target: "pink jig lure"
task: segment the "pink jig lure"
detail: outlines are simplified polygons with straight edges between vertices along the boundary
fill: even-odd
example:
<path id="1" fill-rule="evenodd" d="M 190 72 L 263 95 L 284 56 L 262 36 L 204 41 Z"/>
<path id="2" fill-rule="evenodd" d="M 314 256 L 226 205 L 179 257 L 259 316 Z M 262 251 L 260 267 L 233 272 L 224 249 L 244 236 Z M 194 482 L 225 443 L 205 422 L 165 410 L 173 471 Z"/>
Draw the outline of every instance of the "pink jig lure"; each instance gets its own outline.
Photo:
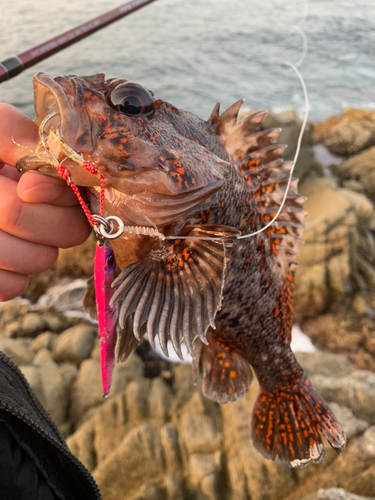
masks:
<path id="1" fill-rule="evenodd" d="M 116 267 L 116 263 L 113 251 L 109 244 L 105 241 L 100 240 L 97 245 L 94 263 L 94 274 L 96 298 L 98 318 L 98 325 L 100 345 L 101 374 L 102 382 L 103 397 L 108 397 L 110 390 L 113 370 L 115 357 L 115 347 L 117 338 L 116 329 L 116 325 L 118 313 L 118 305 L 110 306 L 110 301 L 115 291 L 110 287 L 115 277 Z"/>

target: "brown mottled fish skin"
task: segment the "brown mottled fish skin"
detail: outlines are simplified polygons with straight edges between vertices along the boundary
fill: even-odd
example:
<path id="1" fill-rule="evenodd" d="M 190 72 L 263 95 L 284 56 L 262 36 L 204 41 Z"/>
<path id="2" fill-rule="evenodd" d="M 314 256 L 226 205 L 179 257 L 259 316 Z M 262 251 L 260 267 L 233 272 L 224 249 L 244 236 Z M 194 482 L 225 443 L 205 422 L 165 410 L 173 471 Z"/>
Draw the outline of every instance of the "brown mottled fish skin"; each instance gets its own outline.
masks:
<path id="1" fill-rule="evenodd" d="M 100 74 L 88 77 L 71 76 L 51 78 L 40 72 L 34 79 L 36 119 L 38 125 L 49 113 L 58 112 L 47 126 L 59 127 L 62 139 L 74 150 L 97 165 L 106 182 L 104 213 L 121 217 L 126 225 L 156 228 L 167 237 L 176 235 L 176 239 L 162 241 L 154 237 L 126 234 L 111 242 L 120 273 L 113 285 L 116 289 L 112 302 L 119 302 L 116 355 L 119 361 L 127 359 L 145 333 L 154 348 L 156 335 L 165 353 L 169 339 L 180 358 L 182 340 L 194 357 L 193 370 L 195 379 L 202 373 L 204 395 L 220 404 L 242 397 L 251 382 L 253 369 L 259 381 L 260 391 L 251 417 L 251 435 L 254 446 L 268 459 L 278 458 L 290 466 L 299 467 L 323 460 L 324 450 L 320 433 L 339 454 L 345 448 L 346 439 L 343 430 L 328 406 L 315 390 L 294 357 L 290 347 L 293 312 L 292 300 L 295 263 L 304 227 L 303 198 L 297 193 L 297 181 L 293 180 L 280 216 L 269 229 L 253 237 L 242 239 L 236 237 L 262 229 L 278 210 L 286 189 L 291 163 L 281 160 L 285 147 L 274 144 L 280 130 L 258 131 L 264 113 L 256 113 L 236 123 L 242 100 L 220 114 L 218 104 L 207 121 L 155 98 L 152 93 L 137 84 L 127 84 L 125 80 L 107 80 Z M 88 173 L 79 165 L 69 160 L 64 163 L 69 169 L 76 184 L 86 187 L 92 196 L 91 211 L 98 211 L 99 177 Z M 46 161 L 29 156 L 19 162 L 20 170 L 34 170 L 56 176 L 55 169 Z M 86 308 L 95 315 L 94 293 L 90 289 L 85 302 Z M 55 153 L 61 161 L 65 156 L 58 149 Z M 120 94 L 122 108 L 116 105 Z"/>

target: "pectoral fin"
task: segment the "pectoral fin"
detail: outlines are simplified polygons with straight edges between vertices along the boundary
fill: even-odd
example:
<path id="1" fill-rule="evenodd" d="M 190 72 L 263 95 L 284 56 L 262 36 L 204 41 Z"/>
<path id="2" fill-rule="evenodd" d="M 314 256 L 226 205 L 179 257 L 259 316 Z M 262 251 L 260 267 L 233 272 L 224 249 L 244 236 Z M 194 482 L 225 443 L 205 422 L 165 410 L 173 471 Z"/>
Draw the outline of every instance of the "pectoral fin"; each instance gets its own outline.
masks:
<path id="1" fill-rule="evenodd" d="M 124 329 L 128 324 L 138 342 L 146 331 L 151 346 L 155 347 L 155 337 L 158 336 L 162 350 L 168 356 L 167 344 L 170 339 L 177 354 L 182 360 L 181 342 L 184 341 L 190 353 L 193 354 L 193 341 L 198 337 L 206 344 L 206 333 L 209 326 L 214 327 L 215 316 L 221 305 L 227 265 L 235 239 L 239 232 L 232 227 L 217 225 L 191 225 L 185 227 L 179 238 L 170 241 L 162 251 L 152 252 L 140 261 L 125 268 L 112 285 L 116 288 L 110 304 L 119 303 L 119 328 Z"/>

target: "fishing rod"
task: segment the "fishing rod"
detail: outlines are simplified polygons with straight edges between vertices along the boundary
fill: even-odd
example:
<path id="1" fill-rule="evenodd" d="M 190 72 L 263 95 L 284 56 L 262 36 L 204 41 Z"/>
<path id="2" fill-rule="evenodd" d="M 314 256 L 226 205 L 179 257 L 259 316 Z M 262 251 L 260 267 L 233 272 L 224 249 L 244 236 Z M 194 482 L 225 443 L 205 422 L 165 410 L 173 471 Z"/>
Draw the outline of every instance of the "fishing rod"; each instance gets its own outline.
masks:
<path id="1" fill-rule="evenodd" d="M 26 69 L 45 59 L 82 39 L 137 10 L 156 0 L 133 0 L 125 4 L 59 35 L 45 42 L 15 56 L 0 62 L 0 83 L 10 79 L 21 73 Z"/>

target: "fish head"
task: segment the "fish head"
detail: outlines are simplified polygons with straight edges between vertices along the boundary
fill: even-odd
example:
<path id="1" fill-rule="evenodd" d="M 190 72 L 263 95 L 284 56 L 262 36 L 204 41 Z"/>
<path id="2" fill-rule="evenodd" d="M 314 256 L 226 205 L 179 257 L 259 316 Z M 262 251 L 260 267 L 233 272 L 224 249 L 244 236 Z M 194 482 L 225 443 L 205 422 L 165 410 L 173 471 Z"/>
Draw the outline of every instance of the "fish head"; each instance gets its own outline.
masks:
<path id="1" fill-rule="evenodd" d="M 100 176 L 105 179 L 105 214 L 118 216 L 128 225 L 160 227 L 178 220 L 200 205 L 222 186 L 228 171 L 228 158 L 211 124 L 186 111 L 178 109 L 165 101 L 156 99 L 153 93 L 141 85 L 120 79 L 106 79 L 104 74 L 83 77 L 72 75 L 53 78 L 43 73 L 38 73 L 34 78 L 35 122 L 40 126 L 41 140 L 35 155 L 28 155 L 17 164 L 20 171 L 34 170 L 48 175 L 59 176 L 55 165 L 62 162 L 69 171 L 71 179 L 76 185 L 86 187 L 96 200 L 91 203 L 94 213 L 98 208 L 98 200 L 100 196 Z M 73 153 L 78 154 L 81 159 L 94 163 L 100 175 L 95 175 L 84 169 Z"/>

